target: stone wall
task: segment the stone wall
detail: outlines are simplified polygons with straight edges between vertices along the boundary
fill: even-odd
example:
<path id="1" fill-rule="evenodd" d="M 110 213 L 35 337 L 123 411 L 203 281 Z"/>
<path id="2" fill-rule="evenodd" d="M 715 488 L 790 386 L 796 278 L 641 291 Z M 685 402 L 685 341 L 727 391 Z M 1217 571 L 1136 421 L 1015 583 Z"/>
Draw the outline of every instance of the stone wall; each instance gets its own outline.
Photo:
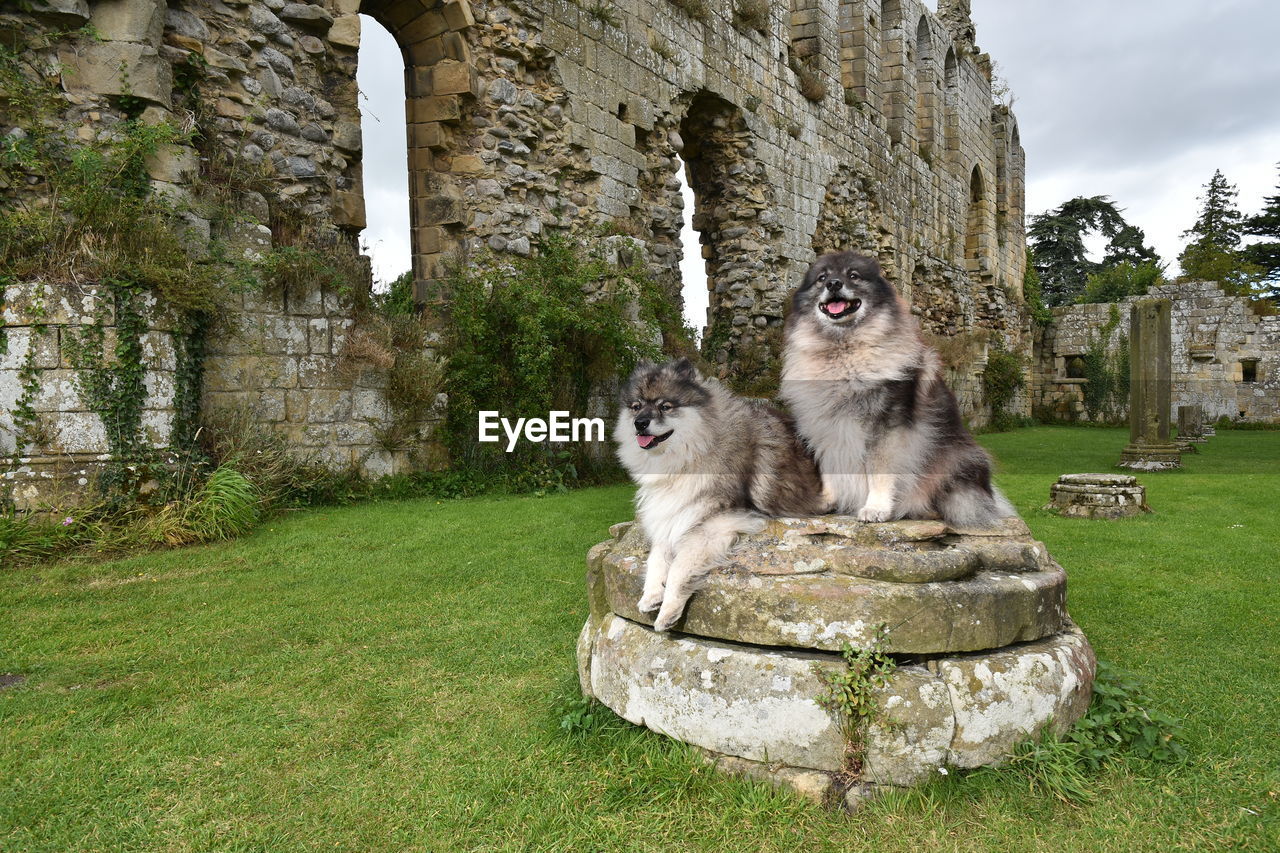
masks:
<path id="1" fill-rule="evenodd" d="M 167 147 L 147 164 L 154 190 L 193 204 L 186 218 L 199 254 L 248 258 L 296 240 L 299 227 L 352 247 L 364 223 L 360 122 L 355 74 L 363 12 L 393 33 L 405 59 L 414 277 L 420 301 L 433 301 L 445 259 L 485 251 L 527 255 L 547 229 L 600 228 L 637 237 L 655 274 L 679 300 L 681 206 L 677 171 L 687 167 L 711 293 L 706 352 L 725 375 L 768 374 L 776 363 L 786 296 L 818 251 L 851 247 L 877 255 L 930 334 L 976 341 L 952 372 L 966 412 L 977 423 L 983 419 L 978 379 L 990 341 L 1029 353 L 1030 326 L 1020 293 L 1024 262 L 1023 159 L 1015 117 L 991 98 L 991 59 L 977 48 L 967 0 L 941 0 L 937 14 L 915 0 L 814 0 L 768 7 L 768 20 L 744 22 L 730 0 L 710 0 L 699 18 L 669 0 L 632 4 L 458 0 L 35 0 L 0 12 L 0 36 L 60 92 L 61 126 L 72 143 L 111 135 L 127 115 L 201 128 L 201 145 Z M 246 293 L 209 339 L 204 402 L 248 408 L 330 462 L 381 473 L 409 463 L 379 448 L 377 376 L 338 368 L 354 315 L 350 303 L 319 287 Z M 217 181 L 233 185 L 234 221 L 201 212 L 201 192 Z M 6 196 L 40 197 L 40 183 L 0 188 Z M 0 106 L 0 133 L 22 134 Z M 42 457 L 53 445 L 20 451 Z M 79 412 L 69 394 L 62 411 Z M 162 395 L 148 405 L 163 413 Z"/>
<path id="2" fill-rule="evenodd" d="M 1089 351 L 1117 310 L 1120 321 L 1107 337 L 1105 346 L 1111 353 L 1128 340 L 1129 306 L 1137 300 L 1164 298 L 1172 300 L 1172 420 L 1180 405 L 1199 405 L 1210 421 L 1223 417 L 1245 421 L 1280 422 L 1280 317 L 1257 315 L 1247 298 L 1226 295 L 1216 283 L 1189 282 L 1156 286 L 1145 296 L 1128 298 L 1116 306 L 1098 303 L 1054 308 L 1054 323 L 1043 330 L 1037 345 L 1032 388 L 1033 406 L 1040 412 L 1065 420 L 1087 420 L 1082 398 L 1086 380 L 1067 377 L 1071 360 Z M 1120 409 L 1118 417 L 1127 417 L 1127 409 Z"/>
<path id="3" fill-rule="evenodd" d="M 654 271 L 677 290 L 681 206 L 675 172 L 687 166 L 711 295 L 706 348 L 725 374 L 749 371 L 776 359 L 785 298 L 817 251 L 849 247 L 875 254 L 912 303 L 927 331 L 944 335 L 981 328 L 995 332 L 1012 350 L 1030 352 L 1030 332 L 1020 293 L 1025 245 L 1022 227 L 1024 160 L 1014 116 L 991 100 L 991 60 L 976 47 L 966 1 L 943 1 L 936 15 L 917 2 L 805 2 L 793 8 L 771 4 L 768 21 L 758 30 L 736 19 L 732 2 L 710 2 L 702 20 L 667 0 L 593 7 L 563 2 L 447 3 L 423 13 L 417 2 L 365 2 L 362 9 L 382 22 L 401 43 L 408 69 L 415 270 L 422 299 L 430 298 L 441 260 L 450 252 L 490 248 L 524 253 L 541 229 L 604 221 L 647 241 Z M 980 416 L 980 400 L 970 391 L 963 398 L 970 415 Z M 966 373 L 980 372 L 981 350 Z"/>
<path id="4" fill-rule="evenodd" d="M 95 286 L 12 285 L 1 286 L 5 338 L 0 342 L 0 456 L 18 460 L 1 474 L 0 496 L 11 495 L 20 506 L 35 506 L 44 501 L 61 503 L 66 493 L 75 493 L 91 479 L 111 457 L 112 445 L 103 420 L 82 393 L 81 374 L 74 359 L 75 345 L 90 327 L 101 326 L 106 359 L 92 363 L 111 364 L 117 337 L 117 304 L 109 290 Z M 154 297 L 142 296 L 139 308 L 147 329 L 140 339 L 146 393 L 141 418 L 141 440 L 146 447 L 161 449 L 169 447 L 174 421 L 179 335 L 174 314 L 158 306 Z M 21 402 L 29 407 L 24 417 Z"/>

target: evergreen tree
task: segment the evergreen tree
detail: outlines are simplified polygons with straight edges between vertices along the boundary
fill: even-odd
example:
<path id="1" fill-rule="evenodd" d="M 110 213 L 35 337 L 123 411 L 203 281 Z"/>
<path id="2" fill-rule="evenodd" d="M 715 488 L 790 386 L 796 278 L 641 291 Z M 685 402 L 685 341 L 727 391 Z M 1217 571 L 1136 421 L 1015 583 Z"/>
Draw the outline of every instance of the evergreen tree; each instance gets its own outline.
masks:
<path id="1" fill-rule="evenodd" d="M 1193 242 L 1207 241 L 1224 250 L 1232 250 L 1239 247 L 1242 215 L 1233 203 L 1239 192 L 1234 184 L 1228 184 L 1220 170 L 1216 170 L 1210 181 L 1205 187 L 1204 206 L 1195 224 L 1180 236 L 1193 236 Z"/>
<path id="2" fill-rule="evenodd" d="M 1206 186 L 1202 210 L 1195 224 L 1181 235 L 1192 238 L 1178 258 L 1183 271 L 1182 279 L 1212 281 L 1220 283 L 1226 292 L 1244 295 L 1254 294 L 1261 270 L 1247 261 L 1239 250 L 1243 216 L 1233 203 L 1238 193 L 1235 186 L 1227 182 L 1220 170 L 1216 170 L 1210 181 Z"/>
<path id="3" fill-rule="evenodd" d="M 1159 259 L 1154 250 L 1144 244 L 1145 236 L 1141 229 L 1127 223 L 1114 203 L 1106 196 L 1072 198 L 1053 210 L 1032 217 L 1027 232 L 1045 300 L 1050 307 L 1069 304 L 1075 301 L 1091 276 L 1124 263 L 1133 265 L 1158 264 Z M 1102 263 L 1090 261 L 1087 256 L 1084 241 L 1085 234 L 1094 230 L 1109 239 Z"/>
<path id="4" fill-rule="evenodd" d="M 1274 299 L 1280 298 L 1280 183 L 1277 183 L 1277 193 L 1264 199 L 1265 204 L 1261 212 L 1242 221 L 1241 226 L 1242 233 L 1271 239 L 1253 243 L 1243 248 L 1241 253 L 1245 260 L 1260 268 L 1269 296 Z"/>

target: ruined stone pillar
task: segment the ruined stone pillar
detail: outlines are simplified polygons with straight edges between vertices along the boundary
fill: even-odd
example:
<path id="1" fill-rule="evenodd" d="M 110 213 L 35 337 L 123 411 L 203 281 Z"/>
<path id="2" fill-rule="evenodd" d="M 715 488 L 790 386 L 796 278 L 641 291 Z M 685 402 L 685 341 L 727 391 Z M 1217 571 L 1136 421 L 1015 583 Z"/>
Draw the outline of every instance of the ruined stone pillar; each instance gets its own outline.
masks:
<path id="1" fill-rule="evenodd" d="M 1180 467 L 1180 449 L 1170 436 L 1171 385 L 1171 303 L 1168 299 L 1138 301 L 1131 308 L 1130 333 L 1130 441 L 1123 451 L 1119 466 L 1136 470 L 1166 470 Z"/>
<path id="2" fill-rule="evenodd" d="M 1178 407 L 1178 438 L 1183 441 L 1201 443 L 1206 441 L 1203 409 L 1197 405 L 1184 405 Z"/>

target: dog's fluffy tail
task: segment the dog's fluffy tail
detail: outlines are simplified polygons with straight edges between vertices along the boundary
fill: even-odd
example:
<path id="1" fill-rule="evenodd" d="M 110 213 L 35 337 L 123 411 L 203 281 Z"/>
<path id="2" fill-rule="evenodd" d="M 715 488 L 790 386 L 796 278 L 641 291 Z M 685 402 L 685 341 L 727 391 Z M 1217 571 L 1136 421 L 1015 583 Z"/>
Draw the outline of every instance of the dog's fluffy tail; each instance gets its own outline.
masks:
<path id="1" fill-rule="evenodd" d="M 1017 511 L 1004 495 L 997 489 L 993 487 L 990 493 L 978 488 L 967 487 L 953 490 L 942 501 L 939 510 L 944 520 L 953 527 L 981 527 L 990 525 L 1003 518 L 1017 515 Z"/>
<path id="2" fill-rule="evenodd" d="M 740 533 L 760 533 L 767 521 L 759 514 L 741 511 L 729 511 L 713 515 L 694 527 L 682 537 L 676 547 L 676 553 L 668 572 L 666 588 L 661 609 L 655 619 L 654 628 L 659 631 L 668 630 L 681 616 L 688 600 L 711 569 L 723 563 Z"/>

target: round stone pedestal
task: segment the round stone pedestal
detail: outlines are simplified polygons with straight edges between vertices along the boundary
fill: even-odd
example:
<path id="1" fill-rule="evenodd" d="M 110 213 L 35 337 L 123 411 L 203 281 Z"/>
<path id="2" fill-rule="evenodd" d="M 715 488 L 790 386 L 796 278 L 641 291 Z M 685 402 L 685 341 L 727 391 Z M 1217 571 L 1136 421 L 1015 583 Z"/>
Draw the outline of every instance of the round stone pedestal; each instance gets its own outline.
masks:
<path id="1" fill-rule="evenodd" d="M 1068 618 L 1065 606 L 1065 574 L 1017 518 L 990 529 L 955 530 L 937 522 L 862 523 L 844 515 L 774 521 L 760 534 L 742 537 L 728 564 L 714 571 L 691 600 L 675 632 L 653 632 L 651 615 L 637 611 L 647 547 L 638 526 L 615 525 L 612 540 L 593 547 L 587 560 L 591 614 L 579 639 L 578 658 L 582 689 L 630 721 L 705 749 L 720 767 L 769 779 L 828 803 L 853 802 L 878 785 L 914 785 L 948 766 L 964 768 L 999 762 L 1015 744 L 1050 726 L 1061 733 L 1087 710 L 1096 663 L 1087 640 Z M 849 778 L 839 717 L 818 703 L 828 691 L 819 674 L 846 668 L 838 650 L 872 644 L 881 625 L 889 630 L 880 648 L 897 656 L 898 665 L 887 685 L 877 689 L 879 711 L 867 734 L 860 779 Z"/>
<path id="2" fill-rule="evenodd" d="M 1050 489 L 1051 502 L 1044 509 L 1057 512 L 1063 516 L 1094 519 L 1116 519 L 1152 512 L 1145 499 L 1145 489 L 1133 475 L 1102 473 L 1063 474 Z"/>

